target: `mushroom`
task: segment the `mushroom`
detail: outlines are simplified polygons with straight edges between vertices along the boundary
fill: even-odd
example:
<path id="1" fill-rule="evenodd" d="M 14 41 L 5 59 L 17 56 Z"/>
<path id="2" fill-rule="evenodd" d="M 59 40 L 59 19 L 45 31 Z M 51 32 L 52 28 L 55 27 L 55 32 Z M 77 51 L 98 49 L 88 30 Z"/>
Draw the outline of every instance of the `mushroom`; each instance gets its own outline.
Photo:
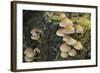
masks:
<path id="1" fill-rule="evenodd" d="M 60 27 L 66 27 L 68 25 L 73 25 L 72 21 L 66 17 L 64 18 L 63 19 L 59 24 Z"/>
<path id="2" fill-rule="evenodd" d="M 78 24 L 77 24 L 74 26 L 76 33 L 83 33 L 83 28 Z"/>
<path id="3" fill-rule="evenodd" d="M 77 50 L 82 50 L 83 48 L 82 44 L 78 41 L 75 45 L 74 43 L 74 48 Z"/>
<path id="4" fill-rule="evenodd" d="M 69 52 L 71 49 L 71 47 L 65 43 L 63 43 L 60 47 L 60 51 L 63 52 Z"/>
<path id="5" fill-rule="evenodd" d="M 72 25 L 67 25 L 64 30 L 63 32 L 66 34 L 71 34 L 75 33 L 75 31 Z"/>
<path id="6" fill-rule="evenodd" d="M 64 40 L 67 44 L 72 46 L 72 45 L 76 44 L 77 41 L 71 37 L 67 35 L 66 34 L 63 38 L 63 42 Z"/>
<path id="7" fill-rule="evenodd" d="M 29 58 L 31 58 L 35 56 L 35 54 L 32 48 L 27 48 L 26 50 L 25 48 L 24 54 Z"/>
<path id="8" fill-rule="evenodd" d="M 32 34 L 31 39 L 36 40 L 38 40 L 40 38 L 40 34 L 44 33 L 39 29 L 35 28 L 33 28 L 30 33 Z"/>
<path id="9" fill-rule="evenodd" d="M 40 53 L 40 49 L 39 48 L 35 48 L 34 51 L 34 53 Z"/>
<path id="10" fill-rule="evenodd" d="M 72 57 L 77 55 L 77 51 L 74 49 L 72 49 L 68 54 L 69 56 L 73 56 Z"/>
<path id="11" fill-rule="evenodd" d="M 25 55 L 24 60 L 27 62 L 31 62 L 33 59 L 34 58 L 30 58 L 26 56 Z"/>
<path id="12" fill-rule="evenodd" d="M 68 57 L 68 53 L 62 52 L 61 53 L 61 57 L 63 58 L 67 58 Z"/>
<path id="13" fill-rule="evenodd" d="M 64 36 L 64 32 L 63 34 L 64 29 L 62 28 L 61 28 L 57 30 L 56 35 L 62 37 Z"/>

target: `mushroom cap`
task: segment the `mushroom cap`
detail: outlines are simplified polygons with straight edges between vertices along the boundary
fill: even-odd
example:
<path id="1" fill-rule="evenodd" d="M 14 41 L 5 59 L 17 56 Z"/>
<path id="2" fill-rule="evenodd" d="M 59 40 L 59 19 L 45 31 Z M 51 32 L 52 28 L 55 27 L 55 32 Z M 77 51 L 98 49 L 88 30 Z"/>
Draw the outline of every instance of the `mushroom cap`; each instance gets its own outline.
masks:
<path id="1" fill-rule="evenodd" d="M 74 46 L 75 49 L 78 50 L 82 50 L 83 48 L 82 44 L 80 44 L 82 43 L 78 41 Z"/>
<path id="2" fill-rule="evenodd" d="M 66 27 L 68 25 L 73 25 L 73 22 L 71 20 L 66 17 L 64 18 L 63 19 L 59 24 L 60 27 Z"/>
<path id="3" fill-rule="evenodd" d="M 40 49 L 39 48 L 35 48 L 34 51 L 34 53 L 37 53 L 35 52 L 40 53 Z"/>
<path id="4" fill-rule="evenodd" d="M 38 33 L 36 32 L 41 33 L 43 32 L 39 29 L 35 28 L 33 28 L 30 33 L 34 35 L 34 33 Z"/>
<path id="5" fill-rule="evenodd" d="M 76 33 L 83 33 L 83 29 L 79 24 L 74 26 L 76 31 Z"/>
<path id="6" fill-rule="evenodd" d="M 61 57 L 63 58 L 67 58 L 68 57 L 68 53 L 62 52 L 61 53 Z"/>
<path id="7" fill-rule="evenodd" d="M 32 36 L 37 36 L 37 33 L 32 31 L 32 33 L 31 31 Z"/>
<path id="8" fill-rule="evenodd" d="M 74 27 L 71 25 L 67 25 L 65 28 L 65 30 L 63 32 L 66 34 L 71 34 L 75 33 Z"/>
<path id="9" fill-rule="evenodd" d="M 77 55 L 77 51 L 74 49 L 72 49 L 68 54 L 69 56 L 73 56 L 72 57 Z"/>
<path id="10" fill-rule="evenodd" d="M 63 34 L 64 29 L 62 28 L 61 28 L 57 30 L 56 35 L 62 37 L 64 36 L 64 32 Z"/>
<path id="11" fill-rule="evenodd" d="M 26 62 L 30 62 L 34 59 L 33 58 L 29 58 L 26 56 L 25 55 L 24 59 Z"/>
<path id="12" fill-rule="evenodd" d="M 75 45 L 77 41 L 71 37 L 67 35 L 66 34 L 63 38 L 63 42 L 64 40 L 68 45 L 72 45 L 73 47 L 74 43 Z"/>
<path id="13" fill-rule="evenodd" d="M 71 47 L 65 43 L 63 43 L 60 47 L 60 51 L 63 52 L 69 52 L 71 49 Z"/>
<path id="14" fill-rule="evenodd" d="M 32 48 L 27 48 L 26 50 L 25 48 L 24 54 L 29 58 L 31 58 L 35 56 L 35 54 Z"/>
<path id="15" fill-rule="evenodd" d="M 31 39 L 34 40 L 38 40 L 38 36 L 31 36 Z"/>

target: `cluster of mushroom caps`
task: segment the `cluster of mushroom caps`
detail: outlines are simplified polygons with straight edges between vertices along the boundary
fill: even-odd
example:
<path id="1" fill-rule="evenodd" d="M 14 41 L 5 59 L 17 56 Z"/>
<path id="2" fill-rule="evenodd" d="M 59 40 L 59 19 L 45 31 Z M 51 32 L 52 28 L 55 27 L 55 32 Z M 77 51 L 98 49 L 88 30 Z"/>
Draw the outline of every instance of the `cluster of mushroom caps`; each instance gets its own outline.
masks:
<path id="1" fill-rule="evenodd" d="M 39 48 L 31 49 L 33 48 L 27 48 L 27 50 L 26 48 L 24 52 L 25 56 L 24 58 L 26 62 L 30 62 L 33 61 L 33 60 L 37 54 L 41 53 L 40 52 Z"/>
<path id="2" fill-rule="evenodd" d="M 34 59 L 36 55 L 40 53 L 40 49 L 38 48 L 33 48 L 35 49 L 31 48 L 26 48 L 24 52 L 25 56 L 24 59 L 26 62 L 30 62 L 34 60 L 32 59 Z M 40 29 L 34 28 L 33 28 L 30 33 L 32 34 L 31 39 L 33 40 L 37 40 L 37 42 L 40 38 L 40 34 L 42 34 L 42 31 Z"/>
<path id="3" fill-rule="evenodd" d="M 39 29 L 37 28 L 33 28 L 30 33 L 32 34 L 31 39 L 34 40 L 39 40 L 40 39 L 40 35 L 44 33 Z"/>
<path id="4" fill-rule="evenodd" d="M 60 23 L 59 22 L 59 27 L 61 27 L 57 30 L 56 35 L 60 37 L 63 37 L 63 41 L 65 42 L 60 45 L 61 57 L 64 58 L 68 58 L 68 56 L 69 56 L 73 57 L 77 55 L 77 51 L 80 50 L 84 49 L 83 48 L 83 47 L 80 41 L 78 41 L 71 37 L 70 34 L 81 33 L 83 33 L 83 28 L 78 24 L 73 24 L 73 22 L 69 19 L 68 19 L 64 13 L 61 13 L 59 14 L 61 18 L 62 16 L 62 19 Z"/>

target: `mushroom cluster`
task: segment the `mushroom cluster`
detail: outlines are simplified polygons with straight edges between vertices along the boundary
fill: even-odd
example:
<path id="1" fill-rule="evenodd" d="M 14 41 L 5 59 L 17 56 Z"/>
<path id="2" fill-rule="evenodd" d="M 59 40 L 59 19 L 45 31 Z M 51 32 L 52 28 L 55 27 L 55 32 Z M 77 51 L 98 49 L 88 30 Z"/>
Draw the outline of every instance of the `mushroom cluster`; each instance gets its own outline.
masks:
<path id="1" fill-rule="evenodd" d="M 39 29 L 35 28 L 33 28 L 30 33 L 32 34 L 31 39 L 34 40 L 39 40 L 40 36 L 43 32 Z"/>
<path id="2" fill-rule="evenodd" d="M 26 62 L 30 62 L 34 59 L 36 55 L 40 53 L 40 52 L 39 48 L 35 48 L 34 50 L 31 48 L 26 48 L 24 52 L 25 55 L 24 58 Z"/>
<path id="3" fill-rule="evenodd" d="M 35 58 L 37 57 L 38 59 L 37 55 L 39 55 L 40 51 L 40 49 L 38 48 L 33 48 L 35 49 L 31 48 L 26 48 L 24 52 L 24 56 L 25 54 L 24 59 L 26 62 L 32 62 L 34 59 Z M 33 28 L 30 33 L 32 34 L 31 37 L 32 40 L 35 41 L 33 40 L 39 41 L 41 37 L 42 32 L 43 34 L 42 30 L 41 30 L 37 28 Z"/>
<path id="4" fill-rule="evenodd" d="M 63 38 L 62 40 L 65 42 L 60 45 L 61 57 L 64 58 L 68 58 L 68 56 L 69 56 L 73 57 L 77 55 L 78 50 L 82 50 L 83 48 L 83 47 L 80 41 L 79 41 L 75 39 L 70 36 L 72 34 L 83 33 L 83 28 L 77 23 L 78 24 L 73 24 L 73 23 L 69 18 L 68 19 L 64 13 L 60 13 L 57 15 L 61 16 L 62 20 L 60 21 L 59 26 L 60 28 L 56 31 L 56 35 L 60 37 L 64 37 Z"/>

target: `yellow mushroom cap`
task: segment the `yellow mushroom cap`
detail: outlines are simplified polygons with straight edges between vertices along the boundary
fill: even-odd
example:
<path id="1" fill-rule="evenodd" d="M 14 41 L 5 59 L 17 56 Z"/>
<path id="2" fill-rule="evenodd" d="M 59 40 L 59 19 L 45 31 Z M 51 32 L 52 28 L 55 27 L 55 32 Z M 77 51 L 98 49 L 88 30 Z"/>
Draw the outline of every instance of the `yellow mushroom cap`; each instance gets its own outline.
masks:
<path id="1" fill-rule="evenodd" d="M 74 48 L 78 50 L 82 50 L 83 48 L 82 44 L 78 41 L 74 46 Z"/>
<path id="2" fill-rule="evenodd" d="M 68 57 L 68 53 L 62 52 L 61 53 L 61 57 L 63 58 L 67 58 Z"/>
<path id="3" fill-rule="evenodd" d="M 83 33 L 83 28 L 78 24 L 79 25 L 75 25 L 76 34 L 77 33 Z"/>
<path id="4" fill-rule="evenodd" d="M 29 58 L 26 56 L 25 55 L 24 59 L 26 62 L 30 62 L 34 59 L 33 58 Z"/>
<path id="5" fill-rule="evenodd" d="M 63 42 L 64 40 L 68 45 L 72 45 L 73 47 L 74 43 L 75 45 L 77 41 L 71 37 L 67 35 L 66 34 L 63 38 Z"/>
<path id="6" fill-rule="evenodd" d="M 74 27 L 71 25 L 67 25 L 64 30 L 63 32 L 66 34 L 71 34 L 75 33 Z"/>
<path id="7" fill-rule="evenodd" d="M 74 49 L 72 49 L 68 54 L 69 56 L 73 56 L 72 57 L 77 55 L 77 51 Z"/>
<path id="8" fill-rule="evenodd" d="M 63 43 L 60 47 L 60 51 L 63 52 L 69 52 L 71 49 L 71 47 L 65 43 Z"/>
<path id="9" fill-rule="evenodd" d="M 68 25 L 73 25 L 73 22 L 69 19 L 66 17 L 59 23 L 60 28 L 61 27 L 66 27 Z"/>
<path id="10" fill-rule="evenodd" d="M 56 33 L 57 36 L 63 37 L 64 35 L 63 31 L 65 30 L 62 28 L 60 29 L 58 29 Z"/>
<path id="11" fill-rule="evenodd" d="M 31 58 L 35 56 L 35 54 L 32 48 L 27 48 L 26 50 L 25 48 L 24 54 L 29 58 Z"/>

